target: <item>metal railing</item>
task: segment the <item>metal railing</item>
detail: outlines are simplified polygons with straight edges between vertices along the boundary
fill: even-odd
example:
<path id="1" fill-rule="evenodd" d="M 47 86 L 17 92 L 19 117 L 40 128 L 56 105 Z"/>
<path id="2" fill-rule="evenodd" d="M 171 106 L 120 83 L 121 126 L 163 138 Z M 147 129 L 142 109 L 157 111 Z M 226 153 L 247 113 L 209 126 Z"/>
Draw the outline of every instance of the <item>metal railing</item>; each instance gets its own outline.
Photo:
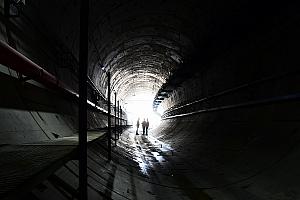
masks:
<path id="1" fill-rule="evenodd" d="M 253 101 L 250 101 L 237 104 L 227 105 L 216 107 L 204 109 L 202 109 L 190 112 L 178 114 L 173 115 L 165 117 L 162 117 L 163 120 L 169 119 L 182 117 L 194 115 L 203 113 L 220 111 L 233 109 L 250 107 L 252 106 L 267 105 L 271 104 L 284 102 L 289 101 L 296 101 L 300 100 L 300 93 L 295 93 L 297 94 L 292 94 L 283 96 L 279 96 L 265 99 Z"/>
<path id="2" fill-rule="evenodd" d="M 53 75 L 17 51 L 4 42 L 0 40 L 0 64 L 1 64 L 17 72 L 20 76 L 21 81 L 33 80 L 41 84 L 50 89 L 58 91 L 67 96 L 80 102 L 79 105 L 84 105 L 82 109 L 86 114 L 87 108 L 95 110 L 103 114 L 108 116 L 108 120 L 109 119 L 114 116 L 119 122 L 119 126 L 121 123 L 121 121 L 127 121 L 123 118 L 123 114 L 121 110 L 118 105 L 118 113 L 114 114 L 110 113 L 113 106 L 109 101 L 108 104 L 107 109 L 102 108 L 94 103 L 88 100 L 87 97 L 83 98 L 84 101 L 80 101 L 80 95 L 71 89 L 61 81 Z M 79 163 L 84 165 L 80 167 L 82 171 L 80 177 L 84 179 L 85 174 L 86 168 L 86 154 L 86 147 L 87 149 L 86 140 L 86 134 L 82 134 L 80 131 L 79 136 L 79 143 L 83 141 L 85 144 L 79 144 L 79 149 L 80 159 Z M 85 91 L 87 92 L 87 84 L 88 78 L 86 75 L 84 79 L 84 85 L 82 81 L 78 84 L 85 87 Z M 83 119 L 80 117 L 79 123 L 84 132 L 87 130 L 86 123 L 81 124 Z M 86 188 L 86 182 L 85 179 L 81 185 L 80 188 Z M 82 190 L 81 199 L 87 199 L 82 196 L 85 196 L 86 192 Z M 111 154 L 111 144 L 109 144 L 109 155 Z M 109 142 L 110 140 L 111 133 L 112 132 L 108 131 Z M 82 113 L 78 116 L 87 116 L 81 112 Z M 106 128 L 111 129 L 111 124 Z M 108 159 L 110 160 L 111 156 L 110 155 Z M 101 93 L 97 90 L 101 94 Z"/>
<path id="3" fill-rule="evenodd" d="M 282 78 L 294 76 L 299 76 L 300 70 L 295 70 L 284 73 L 270 76 L 257 80 L 253 81 L 249 83 L 240 85 L 236 87 L 228 89 L 206 97 L 186 103 L 182 105 L 175 106 L 165 111 L 163 115 L 162 114 L 162 119 L 170 119 L 174 118 L 187 116 L 192 115 L 208 112 L 218 111 L 245 107 L 266 104 L 270 104 L 285 101 L 293 101 L 299 99 L 299 93 L 289 94 L 281 96 L 270 97 L 262 99 L 258 99 L 234 104 L 217 106 L 218 107 L 204 108 L 199 108 L 200 103 L 207 103 L 211 101 L 226 95 L 233 94 L 237 92 L 242 91 L 251 87 L 255 86 L 259 84 L 267 83 L 270 81 Z M 193 107 L 195 105 L 194 111 L 184 112 L 180 113 L 180 109 L 188 109 Z M 203 107 L 205 106 L 200 106 Z"/>

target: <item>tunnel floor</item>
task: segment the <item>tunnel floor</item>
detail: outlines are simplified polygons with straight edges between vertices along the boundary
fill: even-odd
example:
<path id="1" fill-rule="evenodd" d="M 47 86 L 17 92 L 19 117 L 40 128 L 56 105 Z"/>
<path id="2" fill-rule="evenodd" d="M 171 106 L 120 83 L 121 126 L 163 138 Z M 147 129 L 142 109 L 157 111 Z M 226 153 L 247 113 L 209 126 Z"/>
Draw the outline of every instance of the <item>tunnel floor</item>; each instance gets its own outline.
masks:
<path id="1" fill-rule="evenodd" d="M 251 148 L 233 151 L 234 144 L 230 143 L 227 147 L 229 150 L 220 149 L 213 153 L 206 152 L 201 146 L 205 140 L 198 140 L 191 138 L 190 143 L 182 143 L 179 138 L 161 141 L 153 137 L 163 131 L 161 128 L 150 131 L 149 136 L 137 135 L 134 128 L 127 129 L 121 136 L 113 150 L 112 161 L 109 163 L 105 160 L 104 141 L 100 141 L 96 143 L 89 148 L 89 176 L 95 180 L 101 178 L 102 187 L 97 187 L 96 190 L 100 191 L 109 199 L 192 199 L 202 200 L 211 199 L 234 200 L 242 199 L 257 200 L 262 200 L 261 196 L 262 183 L 271 190 L 285 191 L 286 183 L 298 185 L 296 176 L 293 180 L 285 181 L 289 174 L 293 174 L 297 173 L 297 167 L 295 164 L 292 169 L 288 162 L 300 153 L 299 149 L 294 149 L 291 153 L 291 144 L 278 142 L 284 146 L 277 145 L 272 151 L 270 145 L 259 144 L 253 144 L 253 149 Z M 279 194 L 273 193 L 265 193 L 266 200 L 269 197 L 280 199 L 287 197 L 293 197 L 293 188 L 289 187 L 290 193 Z M 267 182 L 269 176 L 279 178 L 285 186 L 276 186 L 271 183 Z M 212 164 L 217 156 L 224 153 L 224 163 L 217 165 Z M 201 153 L 197 155 L 189 153 L 189 148 L 198 148 Z M 264 155 L 257 153 L 262 151 L 261 145 L 264 148 L 270 150 Z M 279 158 L 272 156 L 275 151 Z M 283 170 L 289 166 L 289 171 Z M 90 191 L 90 198 L 94 199 L 92 196 Z M 94 183 L 91 179 L 90 185 Z M 230 161 L 234 158 L 234 162 Z M 180 144 L 179 146 L 174 143 Z"/>
<path id="2" fill-rule="evenodd" d="M 205 200 L 210 199 L 235 200 L 242 199 L 263 200 L 255 194 L 259 193 L 260 183 L 264 183 L 268 176 L 278 176 L 283 182 L 289 173 L 296 174 L 298 170 L 297 165 L 285 172 L 283 166 L 288 166 L 290 160 L 300 155 L 299 149 L 292 151 L 289 155 L 284 157 L 280 156 L 280 160 L 271 157 L 271 151 L 261 160 L 260 155 L 250 149 L 241 151 L 240 159 L 230 165 L 222 165 L 213 167 L 212 162 L 217 154 L 203 152 L 201 145 L 204 141 L 191 138 L 189 143 L 183 143 L 179 137 L 162 141 L 154 136 L 165 130 L 161 128 L 150 130 L 149 136 L 142 135 L 141 130 L 137 136 L 134 128 L 126 128 L 113 148 L 111 161 L 107 162 L 107 141 L 102 132 L 100 137 L 91 135 L 88 147 L 88 191 L 89 199 L 130 199 L 134 200 L 161 199 Z M 78 194 L 78 160 L 74 157 L 61 164 L 61 167 L 33 189 L 30 194 L 31 199 L 75 199 Z M 76 143 L 76 138 L 70 137 L 51 142 L 21 145 L 18 155 L 14 152 L 4 154 L 12 158 L 4 160 L 12 160 L 19 158 L 38 162 L 47 158 L 43 155 L 58 156 L 68 153 L 65 149 L 75 149 Z M 41 151 L 38 155 L 32 154 L 27 154 L 23 150 L 27 148 L 49 149 L 49 153 Z M 189 148 L 197 148 L 202 152 L 197 155 L 189 153 Z M 244 166 L 243 161 L 251 159 L 256 168 L 248 164 Z M 276 146 L 277 154 L 287 151 L 282 147 Z M 9 168 L 11 176 L 18 176 L 13 168 Z M 266 187 L 282 190 L 283 186 L 279 188 L 265 183 Z M 235 153 L 227 153 L 226 159 L 231 160 Z M 9 171 L 2 171 L 2 178 Z M 3 146 L 2 149 L 10 149 L 10 146 Z M 2 187 L 8 182 L 3 179 Z M 282 196 L 290 196 L 295 193 L 289 193 Z M 219 155 L 224 149 L 216 151 Z M 255 144 L 253 149 L 260 149 Z M 48 154 L 54 149 L 55 154 Z M 296 176 L 294 182 L 289 183 L 298 183 Z M 266 163 L 272 163 L 271 168 Z M 21 169 L 18 164 L 15 169 Z M 291 148 L 285 143 L 284 147 Z M 278 195 L 279 199 L 285 199 Z M 234 173 L 239 171 L 243 174 Z M 271 147 L 264 145 L 267 149 Z"/>
<path id="3" fill-rule="evenodd" d="M 0 174 L 0 198 L 13 199 L 16 192 L 22 193 L 26 193 L 28 190 L 54 172 L 59 167 L 72 158 L 76 157 L 76 148 L 78 144 L 78 135 L 66 137 L 51 140 L 37 142 L 18 144 L 4 144 L 0 145 L 0 165 L 1 169 Z M 105 132 L 95 131 L 88 131 L 88 143 L 103 136 Z"/>
<path id="4" fill-rule="evenodd" d="M 151 130 L 148 136 L 142 135 L 142 131 L 140 130 L 138 135 L 135 134 L 135 129 L 131 128 L 126 131 L 118 142 L 117 151 L 133 161 L 136 165 L 136 175 L 134 175 L 129 190 L 133 194 L 132 199 L 208 199 L 212 199 L 200 188 L 198 188 L 197 182 L 192 182 L 187 177 L 197 176 L 197 170 L 195 171 L 191 165 L 183 159 L 178 156 L 176 151 L 170 147 L 170 145 L 158 140 L 151 136 Z"/>
<path id="5" fill-rule="evenodd" d="M 137 131 L 133 128 L 128 128 L 123 133 L 117 142 L 117 146 L 113 146 L 112 161 L 108 162 L 106 156 L 107 152 L 106 145 L 106 141 L 100 138 L 88 146 L 88 183 L 89 199 L 97 199 L 101 198 L 108 199 L 198 199 L 202 200 L 211 199 L 204 191 L 202 187 L 205 183 L 201 181 L 201 176 L 198 169 L 194 168 L 193 165 L 178 154 L 179 152 L 173 149 L 167 144 L 152 137 L 153 132 L 150 131 L 148 136 L 142 134 L 141 129 L 138 136 L 134 133 Z M 72 160 L 54 174 L 62 180 L 68 181 L 75 189 L 78 182 L 78 160 Z M 34 190 L 35 196 L 42 196 L 41 192 Z"/>

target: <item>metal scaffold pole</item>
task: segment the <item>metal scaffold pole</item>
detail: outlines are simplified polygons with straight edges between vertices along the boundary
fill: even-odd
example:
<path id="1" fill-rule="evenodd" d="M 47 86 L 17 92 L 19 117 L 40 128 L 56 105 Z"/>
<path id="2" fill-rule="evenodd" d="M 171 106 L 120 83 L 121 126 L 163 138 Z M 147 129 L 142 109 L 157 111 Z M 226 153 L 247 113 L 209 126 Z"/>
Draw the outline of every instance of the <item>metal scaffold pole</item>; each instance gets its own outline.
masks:
<path id="1" fill-rule="evenodd" d="M 112 160 L 111 159 L 111 76 L 110 72 L 107 72 L 108 86 L 108 130 L 107 134 L 108 146 L 108 161 Z"/>
<path id="2" fill-rule="evenodd" d="M 122 108 L 120 105 L 120 135 L 122 135 L 123 131 L 122 123 L 123 121 Z"/>
<path id="3" fill-rule="evenodd" d="M 119 138 L 120 125 L 119 127 L 120 123 L 120 110 L 119 101 L 117 101 L 117 107 L 118 113 L 117 111 L 118 120 L 117 121 L 118 127 L 117 131 L 118 129 L 117 133 Z"/>
<path id="4" fill-rule="evenodd" d="M 79 59 L 79 200 L 87 200 L 87 77 L 88 55 L 88 27 L 89 5 L 89 0 L 81 0 L 80 9 L 80 36 Z"/>
<path id="5" fill-rule="evenodd" d="M 114 95 L 115 93 L 115 101 L 114 112 L 115 118 L 114 116 L 115 124 L 114 122 L 115 126 L 114 125 L 115 129 L 114 127 L 114 133 L 115 139 L 114 137 L 115 141 L 115 147 L 117 144 L 117 94 L 115 91 Z"/>

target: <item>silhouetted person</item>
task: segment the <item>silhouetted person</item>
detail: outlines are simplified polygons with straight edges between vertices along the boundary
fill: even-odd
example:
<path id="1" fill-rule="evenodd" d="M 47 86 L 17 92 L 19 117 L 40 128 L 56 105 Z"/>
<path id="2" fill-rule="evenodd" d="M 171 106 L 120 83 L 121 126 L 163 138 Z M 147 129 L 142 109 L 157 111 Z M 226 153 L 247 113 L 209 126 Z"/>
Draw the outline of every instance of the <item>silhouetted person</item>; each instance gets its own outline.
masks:
<path id="1" fill-rule="evenodd" d="M 140 135 L 138 134 L 139 124 L 140 126 L 139 118 L 138 118 L 136 126 L 137 127 L 136 131 L 136 135 Z"/>
<path id="2" fill-rule="evenodd" d="M 147 121 L 146 123 L 145 118 L 142 123 L 143 132 L 143 136 L 145 133 L 146 125 Z"/>
<path id="3" fill-rule="evenodd" d="M 145 128 L 146 130 L 145 131 L 147 136 L 148 134 L 149 122 L 147 117 L 147 119 Z"/>

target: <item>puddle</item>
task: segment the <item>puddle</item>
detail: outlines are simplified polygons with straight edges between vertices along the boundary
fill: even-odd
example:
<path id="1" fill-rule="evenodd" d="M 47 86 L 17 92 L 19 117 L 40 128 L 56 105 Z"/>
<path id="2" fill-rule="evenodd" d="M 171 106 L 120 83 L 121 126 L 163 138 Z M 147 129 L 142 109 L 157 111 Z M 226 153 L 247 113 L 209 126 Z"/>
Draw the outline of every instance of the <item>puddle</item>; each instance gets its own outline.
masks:
<path id="1" fill-rule="evenodd" d="M 129 133 L 128 137 L 125 142 L 127 143 L 127 150 L 125 150 L 131 154 L 132 154 L 133 159 L 137 164 L 142 175 L 149 178 L 151 174 L 151 172 L 155 171 L 155 166 L 156 168 L 158 163 L 162 164 L 168 161 L 163 157 L 170 155 L 173 150 L 170 145 L 167 144 L 160 141 L 153 137 L 149 136 L 146 138 L 139 136 L 134 135 L 136 134 Z"/>
<path id="2" fill-rule="evenodd" d="M 157 152 L 151 152 L 152 154 L 155 158 L 157 160 L 160 162 L 165 162 L 166 160 L 162 157 L 164 156 L 162 156 Z"/>
<path id="3" fill-rule="evenodd" d="M 138 163 L 140 170 L 140 172 L 144 175 L 149 176 L 148 169 L 149 171 L 149 167 L 148 164 L 143 161 L 144 160 L 138 157 L 137 156 L 134 160 Z"/>

